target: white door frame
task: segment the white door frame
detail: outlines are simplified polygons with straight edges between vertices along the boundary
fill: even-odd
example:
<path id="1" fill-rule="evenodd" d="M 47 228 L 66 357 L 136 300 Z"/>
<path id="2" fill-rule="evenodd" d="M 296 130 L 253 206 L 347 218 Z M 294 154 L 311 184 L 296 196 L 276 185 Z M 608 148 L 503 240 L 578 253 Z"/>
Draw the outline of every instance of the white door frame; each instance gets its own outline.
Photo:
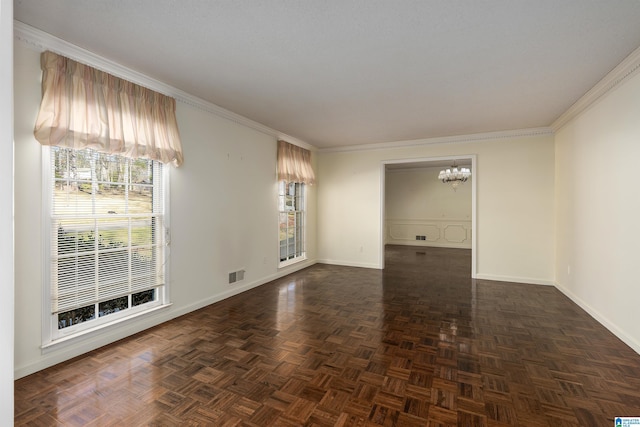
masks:
<path id="1" fill-rule="evenodd" d="M 472 262 L 471 271 L 471 278 L 476 278 L 477 268 L 477 223 L 476 219 L 477 207 L 477 190 L 478 172 L 476 154 L 469 154 L 467 155 L 455 155 L 437 157 L 414 158 L 390 160 L 382 160 L 380 167 L 380 195 L 380 248 L 379 265 L 381 269 L 384 269 L 385 223 L 385 193 L 386 171 L 386 165 L 392 164 L 415 163 L 423 163 L 426 165 L 435 162 L 461 160 L 471 160 L 472 181 L 471 179 L 472 193 L 472 232 L 471 241 L 472 253 L 471 258 Z"/>

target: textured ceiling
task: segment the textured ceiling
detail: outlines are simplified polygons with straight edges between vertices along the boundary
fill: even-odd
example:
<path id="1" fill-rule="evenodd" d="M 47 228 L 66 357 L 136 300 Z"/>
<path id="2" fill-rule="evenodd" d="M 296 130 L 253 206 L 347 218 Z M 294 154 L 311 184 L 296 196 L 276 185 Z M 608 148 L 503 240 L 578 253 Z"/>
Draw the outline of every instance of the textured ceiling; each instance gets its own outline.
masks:
<path id="1" fill-rule="evenodd" d="M 215 0 L 203 1 L 136 0 L 15 0 L 14 18 L 212 103 L 321 148 L 460 135 L 548 126 L 636 48 L 640 46 L 640 0 L 305 0 Z"/>

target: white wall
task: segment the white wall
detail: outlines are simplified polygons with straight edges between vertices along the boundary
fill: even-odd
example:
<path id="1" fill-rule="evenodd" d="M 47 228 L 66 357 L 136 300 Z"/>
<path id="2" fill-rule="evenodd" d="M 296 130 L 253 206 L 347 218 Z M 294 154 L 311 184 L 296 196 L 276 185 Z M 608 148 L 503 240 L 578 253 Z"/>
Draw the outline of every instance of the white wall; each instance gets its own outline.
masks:
<path id="1" fill-rule="evenodd" d="M 16 217 L 16 312 L 15 373 L 19 377 L 51 365 L 133 333 L 268 281 L 313 263 L 316 257 L 315 188 L 309 186 L 308 201 L 311 212 L 308 218 L 308 262 L 297 264 L 286 269 L 278 269 L 279 258 L 276 177 L 276 137 L 180 102 L 177 106 L 177 116 L 185 158 L 184 164 L 179 168 L 170 168 L 170 224 L 171 234 L 170 281 L 172 306 L 153 315 L 130 323 L 123 327 L 107 329 L 91 338 L 41 352 L 41 299 L 43 267 L 41 221 L 41 148 L 33 136 L 33 126 L 39 105 L 41 72 L 38 52 L 22 42 L 16 42 L 15 51 Z M 244 282 L 228 285 L 228 273 L 242 268 L 246 270 Z"/>
<path id="2" fill-rule="evenodd" d="M 469 178 L 467 183 L 460 184 L 455 192 L 450 184 L 445 184 L 438 180 L 439 172 L 444 168 L 427 166 L 418 168 L 387 170 L 386 175 L 385 205 L 386 217 L 390 219 L 448 218 L 459 219 L 471 219 L 471 184 L 473 176 Z"/>
<path id="3" fill-rule="evenodd" d="M 14 268 L 13 259 L 14 255 L 13 226 L 13 106 L 13 2 L 9 0 L 0 0 L 0 303 L 0 325 L 0 388 L 0 425 L 12 426 L 14 415 L 14 385 L 13 381 L 14 341 Z"/>
<path id="4" fill-rule="evenodd" d="M 599 99 L 597 103 L 561 128 L 556 135 L 556 249 L 557 257 L 556 278 L 558 287 L 638 352 L 640 352 L 640 324 L 637 307 L 640 296 L 638 273 L 640 226 L 640 195 L 636 187 L 638 162 L 640 158 L 640 73 Z"/>
<path id="5" fill-rule="evenodd" d="M 362 151 L 323 151 L 319 152 L 318 169 L 321 180 L 318 186 L 318 258 L 325 262 L 379 268 L 381 248 L 381 162 L 392 160 L 433 158 L 451 156 L 477 155 L 477 166 L 474 172 L 477 188 L 477 277 L 482 278 L 533 283 L 552 284 L 554 280 L 554 150 L 552 135 L 500 138 L 464 143 L 432 144 L 427 141 L 420 145 Z"/>
<path id="6" fill-rule="evenodd" d="M 385 176 L 385 242 L 393 244 L 471 248 L 472 202 L 472 176 L 466 183 L 460 184 L 456 190 L 449 184 L 445 184 L 437 179 L 442 167 L 425 166 L 406 169 L 387 169 Z M 425 240 L 414 240 L 417 235 L 425 236 Z"/>

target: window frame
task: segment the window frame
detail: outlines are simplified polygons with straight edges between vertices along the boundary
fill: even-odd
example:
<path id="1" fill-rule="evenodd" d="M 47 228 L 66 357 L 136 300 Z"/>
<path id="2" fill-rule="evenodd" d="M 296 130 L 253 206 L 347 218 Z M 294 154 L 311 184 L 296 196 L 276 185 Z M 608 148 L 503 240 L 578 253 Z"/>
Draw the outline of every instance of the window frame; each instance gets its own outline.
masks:
<path id="1" fill-rule="evenodd" d="M 51 267 L 52 225 L 51 219 L 53 212 L 53 174 L 51 158 L 52 152 L 56 147 L 43 146 L 41 151 L 42 155 L 42 257 L 43 268 L 42 326 L 42 335 L 41 346 L 43 350 L 67 342 L 72 342 L 81 337 L 91 336 L 101 330 L 121 324 L 127 324 L 131 320 L 170 306 L 169 266 L 170 220 L 169 210 L 170 202 L 169 169 L 168 165 L 162 165 L 160 188 L 154 186 L 152 192 L 162 191 L 162 226 L 157 230 L 164 235 L 164 244 L 161 258 L 156 261 L 161 263 L 164 271 L 164 285 L 154 288 L 156 292 L 156 301 L 135 306 L 130 305 L 127 309 L 99 317 L 97 309 L 94 319 L 58 330 L 58 315 L 51 312 L 51 288 L 53 271 Z M 128 294 L 129 302 L 132 294 Z"/>
<path id="2" fill-rule="evenodd" d="M 290 182 L 283 180 L 277 182 L 278 212 L 278 268 L 282 268 L 293 264 L 307 260 L 307 248 L 306 246 L 307 240 L 307 184 L 300 182 Z M 302 217 L 303 224 L 301 228 L 302 236 L 301 235 L 302 247 L 299 255 L 295 254 L 299 252 L 294 250 L 294 255 L 293 257 L 282 260 L 281 254 L 282 246 L 280 238 L 281 227 L 280 216 L 283 214 L 288 214 L 293 212 L 295 216 L 298 212 Z M 286 209 L 286 188 L 292 184 L 299 185 L 302 193 L 299 197 L 295 195 L 293 197 L 298 197 L 301 201 L 299 209 L 289 210 Z M 283 205 L 285 209 L 284 211 L 280 209 L 281 197 L 285 197 Z M 294 225 L 294 242 L 298 241 L 296 228 Z M 281 195 L 281 186 L 284 182 L 285 189 L 285 194 Z"/>

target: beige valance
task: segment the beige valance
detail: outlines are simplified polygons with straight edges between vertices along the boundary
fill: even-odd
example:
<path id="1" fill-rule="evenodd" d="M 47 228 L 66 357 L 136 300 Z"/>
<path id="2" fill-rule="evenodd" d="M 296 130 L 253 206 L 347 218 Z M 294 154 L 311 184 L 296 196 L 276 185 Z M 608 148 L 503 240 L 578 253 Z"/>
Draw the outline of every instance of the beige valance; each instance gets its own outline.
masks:
<path id="1" fill-rule="evenodd" d="M 43 72 L 42 90 L 43 96 L 34 131 L 35 138 L 42 144 L 77 149 L 90 148 L 103 153 L 115 154 L 133 158 L 146 158 L 179 166 L 184 162 L 175 112 L 176 104 L 175 99 L 48 51 L 41 54 L 41 65 Z"/>
<path id="2" fill-rule="evenodd" d="M 311 163 L 311 155 L 310 151 L 301 147 L 279 140 L 277 151 L 277 159 L 278 181 L 299 182 L 311 185 L 315 183 L 315 175 Z"/>

